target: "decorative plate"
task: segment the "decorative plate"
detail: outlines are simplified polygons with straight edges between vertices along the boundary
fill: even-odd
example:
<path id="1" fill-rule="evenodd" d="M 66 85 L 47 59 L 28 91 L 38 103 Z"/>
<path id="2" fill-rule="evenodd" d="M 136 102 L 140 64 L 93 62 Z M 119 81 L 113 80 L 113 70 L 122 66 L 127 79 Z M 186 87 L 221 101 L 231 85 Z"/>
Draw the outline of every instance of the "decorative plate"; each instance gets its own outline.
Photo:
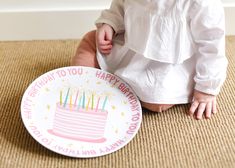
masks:
<path id="1" fill-rule="evenodd" d="M 72 157 L 85 158 L 101 156 L 114 152 L 123 147 L 133 139 L 141 125 L 142 115 L 142 111 L 140 103 L 133 90 L 122 80 L 117 76 L 101 70 L 93 68 L 78 66 L 72 66 L 56 69 L 48 72 L 39 77 L 28 87 L 23 96 L 21 104 L 21 114 L 24 125 L 33 138 L 46 148 L 60 154 Z"/>

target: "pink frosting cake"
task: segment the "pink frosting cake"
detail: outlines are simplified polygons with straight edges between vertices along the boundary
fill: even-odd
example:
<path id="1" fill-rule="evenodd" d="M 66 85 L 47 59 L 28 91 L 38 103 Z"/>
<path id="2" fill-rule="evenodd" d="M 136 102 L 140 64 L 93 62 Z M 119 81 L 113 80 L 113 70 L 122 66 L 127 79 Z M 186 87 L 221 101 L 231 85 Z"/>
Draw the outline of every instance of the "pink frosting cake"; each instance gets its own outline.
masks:
<path id="1" fill-rule="evenodd" d="M 104 139 L 104 134 L 105 128 L 108 112 L 106 111 L 102 111 L 101 109 L 95 110 L 90 108 L 86 109 L 76 106 L 72 105 L 71 107 L 68 105 L 65 107 L 59 103 L 56 104 L 56 109 L 54 118 L 53 123 L 53 127 L 50 131 L 49 129 L 48 132 L 54 135 L 65 138 L 69 139 L 82 141 L 89 142 L 100 143 L 106 141 L 105 137 Z"/>

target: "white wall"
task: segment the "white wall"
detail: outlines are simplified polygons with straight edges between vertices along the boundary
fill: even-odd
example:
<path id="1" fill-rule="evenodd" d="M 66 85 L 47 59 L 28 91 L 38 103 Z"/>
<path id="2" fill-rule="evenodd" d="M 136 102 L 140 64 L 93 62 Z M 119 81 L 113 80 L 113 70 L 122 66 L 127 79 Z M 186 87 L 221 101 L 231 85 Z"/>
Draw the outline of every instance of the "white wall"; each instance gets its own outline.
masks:
<path id="1" fill-rule="evenodd" d="M 15 12 L 38 11 L 65 11 L 85 10 L 99 10 L 105 8 L 106 8 L 110 5 L 111 1 L 112 0 L 0 0 L 0 11 L 3 12 Z"/>
<path id="2" fill-rule="evenodd" d="M 101 10 L 109 7 L 111 0 L 0 0 L 0 40 L 29 40 L 52 39 L 77 39 L 82 37 L 84 33 L 95 28 L 94 22 L 99 15 Z M 226 31 L 228 35 L 235 34 L 235 0 L 222 0 L 225 8 L 226 18 Z"/>
<path id="3" fill-rule="evenodd" d="M 75 10 L 82 9 L 80 10 L 95 9 L 95 10 L 100 9 L 107 8 L 111 2 L 111 0 L 0 0 L 0 11 L 36 11 L 55 10 Z M 235 6 L 235 0 L 220 0 L 223 2 L 224 6 Z"/>
<path id="4" fill-rule="evenodd" d="M 235 6 L 235 0 L 221 0 L 224 5 L 224 6 L 228 7 Z"/>

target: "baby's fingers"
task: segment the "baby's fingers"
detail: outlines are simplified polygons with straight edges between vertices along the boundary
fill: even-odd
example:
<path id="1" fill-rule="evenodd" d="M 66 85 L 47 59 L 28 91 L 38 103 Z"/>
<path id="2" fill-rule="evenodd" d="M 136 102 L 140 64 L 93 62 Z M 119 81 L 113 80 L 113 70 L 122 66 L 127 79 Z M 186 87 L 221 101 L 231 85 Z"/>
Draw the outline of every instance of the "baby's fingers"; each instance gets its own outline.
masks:
<path id="1" fill-rule="evenodd" d="M 196 100 L 194 101 L 193 102 L 190 108 L 189 113 L 190 117 L 191 115 L 192 117 L 195 112 L 199 104 L 200 103 Z"/>
<path id="2" fill-rule="evenodd" d="M 212 110 L 212 102 L 208 102 L 206 106 L 205 118 L 206 117 L 208 120 L 211 116 Z"/>
<path id="3" fill-rule="evenodd" d="M 98 44 L 99 46 L 103 46 L 112 45 L 112 41 L 102 40 L 98 40 Z"/>
<path id="4" fill-rule="evenodd" d="M 106 45 L 102 45 L 98 44 L 98 48 L 101 53 L 106 55 L 110 53 L 112 48 L 111 42 L 110 41 L 107 43 L 102 43 L 104 44 L 108 44 Z"/>
<path id="5" fill-rule="evenodd" d="M 100 49 L 103 50 L 111 50 L 112 46 L 113 45 L 106 45 L 104 46 L 100 46 Z"/>
<path id="6" fill-rule="evenodd" d="M 217 111 L 216 103 L 217 105 L 216 101 L 216 97 L 212 102 L 212 114 L 213 112 L 215 114 Z"/>
<path id="7" fill-rule="evenodd" d="M 206 108 L 206 105 L 208 104 L 204 103 L 200 103 L 197 111 L 196 119 L 201 119 L 204 112 Z"/>
<path id="8" fill-rule="evenodd" d="M 100 51 L 102 54 L 107 55 L 111 53 L 111 49 L 106 49 L 108 50 L 102 50 Z"/>
<path id="9" fill-rule="evenodd" d="M 100 46 L 106 45 L 110 45 L 111 44 L 111 40 L 106 40 L 105 37 L 105 31 L 104 30 L 101 30 L 97 31 L 97 37 L 96 35 L 97 44 Z"/>

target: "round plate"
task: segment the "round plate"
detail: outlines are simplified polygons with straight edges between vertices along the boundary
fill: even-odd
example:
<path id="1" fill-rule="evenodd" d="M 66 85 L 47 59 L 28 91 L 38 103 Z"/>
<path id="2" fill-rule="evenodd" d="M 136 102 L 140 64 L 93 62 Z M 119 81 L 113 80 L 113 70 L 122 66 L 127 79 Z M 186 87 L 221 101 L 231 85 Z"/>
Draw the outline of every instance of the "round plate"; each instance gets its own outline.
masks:
<path id="1" fill-rule="evenodd" d="M 136 134 L 141 125 L 142 115 L 142 111 L 140 103 L 133 90 L 122 80 L 116 76 L 107 72 L 93 68 L 78 66 L 73 66 L 56 69 L 48 72 L 39 77 L 28 87 L 23 96 L 21 104 L 21 117 L 26 128 L 33 138 L 45 147 L 57 153 L 68 156 L 73 157 L 87 158 L 100 156 L 112 153 L 125 146 Z"/>

